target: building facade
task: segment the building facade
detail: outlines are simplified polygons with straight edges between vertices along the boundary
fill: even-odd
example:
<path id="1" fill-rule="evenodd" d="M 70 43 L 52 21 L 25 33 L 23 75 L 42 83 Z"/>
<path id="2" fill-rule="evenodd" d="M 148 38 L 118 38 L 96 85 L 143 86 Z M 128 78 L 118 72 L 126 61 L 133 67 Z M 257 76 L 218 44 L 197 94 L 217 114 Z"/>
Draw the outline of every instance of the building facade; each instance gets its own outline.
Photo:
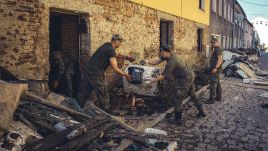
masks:
<path id="1" fill-rule="evenodd" d="M 211 0 L 211 4 L 210 25 L 210 32 L 211 36 L 215 36 L 219 38 L 221 41 L 221 45 L 223 49 L 249 48 L 253 48 L 253 25 L 248 21 L 245 13 L 243 9 L 240 5 L 236 0 Z"/>
<path id="2" fill-rule="evenodd" d="M 79 62 L 80 58 L 87 52 L 91 54 L 101 45 L 105 42 L 110 41 L 112 34 L 118 33 L 122 35 L 126 40 L 119 52 L 125 54 L 136 56 L 138 60 L 145 58 L 150 58 L 158 56 L 159 46 L 164 45 L 168 45 L 173 48 L 174 52 L 182 58 L 189 64 L 200 64 L 204 59 L 206 47 L 209 43 L 209 28 L 210 0 L 169 0 L 165 1 L 137 0 L 60 0 L 0 0 L 0 65 L 8 70 L 19 78 L 26 79 L 31 79 L 44 80 L 48 79 L 49 69 L 49 57 L 50 53 L 57 50 L 62 51 L 65 57 L 69 57 Z"/>
<path id="3" fill-rule="evenodd" d="M 262 17 L 259 17 L 255 18 L 252 22 L 253 26 L 254 26 L 256 31 L 254 32 L 258 34 L 259 35 L 255 35 L 256 39 L 257 43 L 258 41 L 260 45 L 265 45 L 263 46 L 268 47 L 268 34 L 267 36 L 268 28 L 268 19 Z"/>

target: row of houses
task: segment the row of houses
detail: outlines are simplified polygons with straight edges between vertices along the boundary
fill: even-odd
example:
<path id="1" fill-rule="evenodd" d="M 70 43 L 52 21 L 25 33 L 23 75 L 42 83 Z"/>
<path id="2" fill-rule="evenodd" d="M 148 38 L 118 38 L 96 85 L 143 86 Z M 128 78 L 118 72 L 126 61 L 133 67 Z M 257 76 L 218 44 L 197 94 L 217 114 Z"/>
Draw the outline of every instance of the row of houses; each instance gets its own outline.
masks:
<path id="1" fill-rule="evenodd" d="M 157 56 L 160 45 L 168 45 L 174 49 L 172 50 L 189 64 L 201 64 L 205 65 L 205 60 L 210 48 L 210 40 L 212 36 L 216 36 L 220 38 L 224 49 L 239 48 L 250 48 L 254 46 L 253 26 L 247 19 L 245 14 L 242 8 L 236 0 L 167 0 L 163 1 L 141 0 L 44 0 L 0 0 L 0 65 L 8 70 L 19 78 L 26 79 L 44 80 L 48 79 L 49 69 L 49 56 L 51 52 L 58 50 L 62 51 L 65 57 L 70 57 L 79 61 L 84 54 L 93 53 L 99 46 L 105 42 L 110 41 L 111 35 L 117 33 L 121 34 L 126 40 L 119 52 L 125 54 L 136 56 L 137 60 L 144 58 L 152 58 Z"/>
<path id="2" fill-rule="evenodd" d="M 222 48 L 226 49 L 245 48 L 251 48 L 256 47 L 259 42 L 258 36 L 251 22 L 248 20 L 246 15 L 243 9 L 239 3 L 235 0 L 211 0 L 210 23 L 210 33 L 213 37 L 214 36 L 221 38 Z"/>

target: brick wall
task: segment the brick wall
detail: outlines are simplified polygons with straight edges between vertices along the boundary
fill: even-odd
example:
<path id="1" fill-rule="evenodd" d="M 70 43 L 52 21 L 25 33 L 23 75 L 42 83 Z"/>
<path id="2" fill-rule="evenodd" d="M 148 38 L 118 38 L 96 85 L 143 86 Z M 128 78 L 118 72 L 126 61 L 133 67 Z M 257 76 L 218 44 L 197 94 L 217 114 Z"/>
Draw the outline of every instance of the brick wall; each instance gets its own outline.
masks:
<path id="1" fill-rule="evenodd" d="M 47 79 L 49 68 L 48 56 L 49 50 L 49 17 L 51 9 L 63 10 L 69 13 L 82 14 L 88 14 L 90 38 L 90 51 L 93 52 L 101 45 L 105 42 L 110 41 L 112 34 L 118 33 L 122 35 L 126 41 L 118 51 L 119 53 L 136 56 L 138 61 L 143 58 L 152 58 L 158 56 L 160 42 L 159 38 L 160 28 L 160 20 L 163 19 L 174 22 L 173 40 L 174 44 L 174 53 L 178 54 L 181 58 L 191 65 L 204 63 L 204 54 L 197 53 L 197 29 L 200 28 L 204 29 L 204 38 L 203 49 L 208 43 L 209 33 L 208 26 L 168 14 L 133 3 L 126 0 L 63 0 L 48 0 L 44 1 L 38 0 L 18 0 L 7 0 L 4 2 L 2 1 L 0 7 L 0 18 L 4 20 L 1 24 L 0 41 L 0 53 L 2 57 L 0 59 L 0 65 L 5 67 L 19 77 L 29 79 Z M 72 33 L 66 33 L 66 36 L 70 36 Z"/>
<path id="2" fill-rule="evenodd" d="M 77 16 L 65 15 L 62 18 L 62 30 L 61 34 L 62 40 L 62 48 L 65 55 L 71 56 L 74 58 L 78 58 L 79 49 L 79 45 L 78 22 L 78 18 Z"/>
<path id="3" fill-rule="evenodd" d="M 1 0 L 0 3 L 0 53 L 0 65 L 7 69 L 20 78 L 29 79 L 46 79 L 48 72 L 48 37 L 44 36 L 44 32 L 43 30 L 47 25 L 42 22 L 46 16 L 42 16 L 44 9 L 44 5 L 39 3 L 39 0 Z"/>

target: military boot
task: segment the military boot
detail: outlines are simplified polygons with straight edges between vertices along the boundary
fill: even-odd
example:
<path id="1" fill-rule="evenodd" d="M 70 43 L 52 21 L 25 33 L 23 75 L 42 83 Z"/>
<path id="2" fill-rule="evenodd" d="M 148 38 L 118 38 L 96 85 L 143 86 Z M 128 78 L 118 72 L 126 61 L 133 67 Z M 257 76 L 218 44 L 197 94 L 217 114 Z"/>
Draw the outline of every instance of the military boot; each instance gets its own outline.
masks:
<path id="1" fill-rule="evenodd" d="M 182 118 L 181 120 L 182 116 L 182 112 L 175 112 L 175 118 L 169 120 L 170 125 L 171 124 L 175 124 L 180 125 L 182 124 Z"/>
<path id="2" fill-rule="evenodd" d="M 198 117 L 196 118 L 201 118 L 206 116 L 206 114 L 204 112 L 202 105 L 198 105 L 200 106 L 197 106 L 197 108 L 199 112 L 196 116 Z"/>
<path id="3" fill-rule="evenodd" d="M 222 100 L 222 96 L 220 95 L 216 95 L 218 96 L 214 99 L 217 101 L 221 102 Z"/>
<path id="4" fill-rule="evenodd" d="M 206 101 L 207 103 L 208 104 L 214 104 L 215 102 L 215 98 L 210 98 Z"/>

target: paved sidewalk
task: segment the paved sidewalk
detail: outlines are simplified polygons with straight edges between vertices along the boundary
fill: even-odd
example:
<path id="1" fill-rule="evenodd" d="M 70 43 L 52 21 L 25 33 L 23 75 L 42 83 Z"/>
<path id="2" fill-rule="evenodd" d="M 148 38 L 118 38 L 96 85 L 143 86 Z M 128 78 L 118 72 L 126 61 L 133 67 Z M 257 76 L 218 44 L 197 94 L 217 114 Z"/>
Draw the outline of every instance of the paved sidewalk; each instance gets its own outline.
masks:
<path id="1" fill-rule="evenodd" d="M 212 105 L 205 104 L 204 108 L 208 116 L 203 119 L 197 119 L 195 115 L 197 111 L 195 107 L 190 107 L 183 116 L 186 123 L 180 126 L 169 125 L 166 120 L 159 124 L 157 128 L 166 129 L 171 136 L 171 138 L 177 140 L 179 146 L 179 150 L 186 151 L 196 150 L 197 151 L 226 151 L 245 151 L 249 150 L 256 151 L 256 150 L 263 151 L 268 151 L 268 109 L 264 109 L 260 107 L 260 104 L 268 101 L 257 96 L 266 91 L 235 86 L 236 82 L 237 83 L 242 81 L 238 79 L 229 78 L 222 83 L 223 89 L 223 95 L 224 97 L 223 102 L 218 102 Z M 207 99 L 210 91 L 205 91 L 202 95 L 203 100 Z"/>

